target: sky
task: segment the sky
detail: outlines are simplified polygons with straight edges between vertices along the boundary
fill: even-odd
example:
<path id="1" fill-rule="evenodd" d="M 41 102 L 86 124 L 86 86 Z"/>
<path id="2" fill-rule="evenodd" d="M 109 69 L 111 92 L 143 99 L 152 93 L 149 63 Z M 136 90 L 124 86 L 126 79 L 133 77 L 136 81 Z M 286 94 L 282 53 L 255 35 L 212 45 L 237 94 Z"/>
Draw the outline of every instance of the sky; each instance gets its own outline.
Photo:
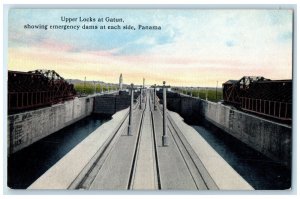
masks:
<path id="1" fill-rule="evenodd" d="M 242 9 L 238 10 L 222 9 L 209 10 L 205 9 L 11 9 L 9 13 L 8 30 L 8 70 L 27 71 L 38 69 L 45 69 L 54 70 L 66 79 L 82 79 L 118 83 L 119 76 L 122 72 L 124 83 L 141 84 L 144 77 L 147 85 L 160 84 L 164 81 L 173 86 L 215 86 L 218 82 L 218 86 L 230 79 L 237 80 L 244 76 L 263 76 L 270 79 L 292 79 L 292 39 L 293 31 L 292 24 L 293 12 L 289 10 L 258 10 Z M 82 24 L 102 26 L 130 25 L 134 26 L 136 30 L 94 30 L 90 29 L 68 30 L 57 30 L 49 29 L 49 25 L 84 25 Z M 107 18 L 122 18 L 123 22 L 98 22 L 98 18 Z M 24 29 L 26 24 L 33 25 L 48 25 L 48 29 Z M 160 26 L 162 30 L 139 30 L 138 25 L 149 26 Z M 79 18 L 95 18 L 96 22 L 79 22 Z M 78 18 L 73 22 L 61 21 L 65 18 Z"/>

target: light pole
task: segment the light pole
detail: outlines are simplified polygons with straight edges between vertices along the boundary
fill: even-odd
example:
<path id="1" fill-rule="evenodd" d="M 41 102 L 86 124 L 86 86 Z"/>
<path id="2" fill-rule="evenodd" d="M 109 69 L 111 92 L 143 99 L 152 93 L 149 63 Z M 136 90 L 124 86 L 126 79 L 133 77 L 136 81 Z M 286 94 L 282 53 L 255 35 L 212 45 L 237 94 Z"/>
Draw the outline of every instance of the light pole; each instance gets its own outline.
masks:
<path id="1" fill-rule="evenodd" d="M 166 106 L 167 108 L 166 102 L 167 104 L 166 97 L 166 87 L 165 83 L 167 82 L 163 81 L 163 129 L 162 144 L 163 146 L 167 146 L 169 145 L 168 140 L 168 138 L 166 134 L 167 129 L 166 120 L 167 115 L 166 114 L 167 109 Z"/>
<path id="2" fill-rule="evenodd" d="M 85 95 L 86 89 L 86 78 L 85 76 L 84 83 L 84 87 L 83 92 Z"/>
<path id="3" fill-rule="evenodd" d="M 217 80 L 216 92 L 216 102 L 217 100 L 217 92 L 218 82 Z"/>
<path id="4" fill-rule="evenodd" d="M 157 110 L 156 101 L 156 84 L 154 84 L 154 90 L 153 95 L 154 93 L 153 100 L 154 106 L 154 110 Z"/>
<path id="5" fill-rule="evenodd" d="M 139 109 L 142 109 L 142 90 L 143 88 L 141 86 L 140 91 L 140 102 Z"/>
<path id="6" fill-rule="evenodd" d="M 127 135 L 130 136 L 132 135 L 132 131 L 131 127 L 132 123 L 132 115 L 133 101 L 134 89 L 134 85 L 135 84 L 131 83 L 130 91 L 131 95 L 131 100 L 130 104 L 129 117 L 128 131 Z"/>
<path id="7" fill-rule="evenodd" d="M 167 88 L 170 88 L 170 86 L 166 86 L 165 84 L 167 83 L 164 81 L 163 82 L 163 86 L 156 86 L 156 84 L 154 85 L 155 91 L 157 87 L 164 89 L 163 90 L 163 129 L 162 142 L 162 146 L 168 146 L 169 144 L 167 133 L 167 99 L 166 101 L 167 95 Z M 156 106 L 156 100 L 154 100 L 154 109 Z M 156 91 L 153 92 L 155 93 L 154 97 L 156 97 Z"/>

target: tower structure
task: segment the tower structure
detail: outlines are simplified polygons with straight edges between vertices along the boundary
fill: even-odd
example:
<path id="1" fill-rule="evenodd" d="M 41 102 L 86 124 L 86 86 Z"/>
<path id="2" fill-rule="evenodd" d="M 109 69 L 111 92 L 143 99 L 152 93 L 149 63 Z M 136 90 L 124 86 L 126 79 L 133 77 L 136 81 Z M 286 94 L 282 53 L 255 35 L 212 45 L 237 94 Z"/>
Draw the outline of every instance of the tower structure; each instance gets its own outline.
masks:
<path id="1" fill-rule="evenodd" d="M 121 72 L 119 79 L 119 90 L 122 90 L 123 79 L 122 74 Z"/>

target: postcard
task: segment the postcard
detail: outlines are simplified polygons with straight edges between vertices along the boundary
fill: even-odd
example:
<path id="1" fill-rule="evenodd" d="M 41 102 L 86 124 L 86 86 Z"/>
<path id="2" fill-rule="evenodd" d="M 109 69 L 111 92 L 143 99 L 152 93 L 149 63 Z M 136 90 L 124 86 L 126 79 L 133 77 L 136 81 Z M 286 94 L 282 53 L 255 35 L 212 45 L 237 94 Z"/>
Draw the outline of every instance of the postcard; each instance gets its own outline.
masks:
<path id="1" fill-rule="evenodd" d="M 42 190 L 111 190 L 181 191 L 187 190 L 199 193 L 204 190 L 248 190 L 290 190 L 292 186 L 292 147 L 293 133 L 292 129 L 293 83 L 293 9 L 247 9 L 111 8 L 59 8 L 10 8 L 8 13 L 7 130 L 7 186 L 11 189 Z"/>

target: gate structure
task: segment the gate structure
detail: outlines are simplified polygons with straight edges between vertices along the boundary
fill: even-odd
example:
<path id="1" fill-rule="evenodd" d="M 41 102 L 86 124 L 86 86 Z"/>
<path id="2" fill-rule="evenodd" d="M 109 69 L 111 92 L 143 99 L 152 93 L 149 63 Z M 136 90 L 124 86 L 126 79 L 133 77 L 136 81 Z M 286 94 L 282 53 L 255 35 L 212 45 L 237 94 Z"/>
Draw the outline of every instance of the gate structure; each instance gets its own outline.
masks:
<path id="1" fill-rule="evenodd" d="M 266 116 L 278 119 L 280 120 L 291 121 L 292 117 L 292 80 L 273 80 L 267 79 L 263 77 L 257 77 L 245 76 L 239 80 L 230 80 L 224 83 L 223 84 L 223 98 L 225 103 L 230 103 L 243 110 Z"/>
<path id="2" fill-rule="evenodd" d="M 34 71 L 25 72 L 15 71 L 8 71 L 8 112 L 9 114 L 39 107 L 46 106 L 58 103 L 67 100 L 72 99 L 76 96 L 76 92 L 73 85 L 64 80 L 60 75 L 53 70 L 36 70 Z"/>

